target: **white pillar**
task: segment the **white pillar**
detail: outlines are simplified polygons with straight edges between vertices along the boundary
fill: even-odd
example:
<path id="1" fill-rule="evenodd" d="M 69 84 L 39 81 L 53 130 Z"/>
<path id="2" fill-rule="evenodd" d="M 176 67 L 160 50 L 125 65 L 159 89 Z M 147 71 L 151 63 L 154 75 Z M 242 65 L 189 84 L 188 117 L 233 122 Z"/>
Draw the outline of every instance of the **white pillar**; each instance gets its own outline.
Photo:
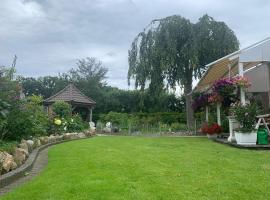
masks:
<path id="1" fill-rule="evenodd" d="M 241 104 L 245 105 L 246 103 L 245 96 L 245 92 L 243 88 L 241 86 L 240 91 L 240 96 Z M 239 76 L 242 76 L 243 78 L 244 72 L 243 63 L 239 62 L 238 66 Z"/>
<path id="2" fill-rule="evenodd" d="M 222 126 L 221 125 L 221 115 L 220 111 L 221 105 L 220 103 L 217 103 L 217 121 L 218 125 Z"/>
<path id="3" fill-rule="evenodd" d="M 206 117 L 205 115 L 206 119 L 206 122 L 209 122 L 209 107 L 207 106 L 205 107 L 205 111 Z"/>
<path id="4" fill-rule="evenodd" d="M 90 110 L 90 116 L 89 119 L 90 117 L 89 122 L 92 122 L 92 108 L 90 108 L 89 112 Z"/>
<path id="5" fill-rule="evenodd" d="M 229 142 L 233 142 L 237 141 L 235 139 L 234 128 L 239 128 L 239 124 L 238 123 L 235 119 L 234 117 L 230 116 L 228 116 L 229 121 L 229 125 L 230 137 L 229 135 L 228 140 Z"/>

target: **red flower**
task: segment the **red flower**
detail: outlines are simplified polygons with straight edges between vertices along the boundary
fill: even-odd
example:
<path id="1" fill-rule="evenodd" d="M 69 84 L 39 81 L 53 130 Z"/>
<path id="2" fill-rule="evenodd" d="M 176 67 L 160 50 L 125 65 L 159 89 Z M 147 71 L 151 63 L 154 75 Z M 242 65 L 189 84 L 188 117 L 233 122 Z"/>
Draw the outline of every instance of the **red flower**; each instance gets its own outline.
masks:
<path id="1" fill-rule="evenodd" d="M 222 132 L 222 130 L 221 125 L 220 127 L 217 123 L 213 123 L 212 125 L 205 124 L 201 129 L 202 133 L 206 134 L 210 134 L 210 135 L 214 134 L 218 134 Z"/>

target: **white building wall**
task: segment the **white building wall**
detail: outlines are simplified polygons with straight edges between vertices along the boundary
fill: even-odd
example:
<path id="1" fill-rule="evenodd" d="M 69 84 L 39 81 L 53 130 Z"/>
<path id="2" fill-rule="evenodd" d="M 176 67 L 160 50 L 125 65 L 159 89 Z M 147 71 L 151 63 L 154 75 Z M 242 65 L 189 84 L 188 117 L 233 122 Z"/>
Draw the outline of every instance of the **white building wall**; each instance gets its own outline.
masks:
<path id="1" fill-rule="evenodd" d="M 248 77 L 251 83 L 251 88 L 250 86 L 247 90 L 247 92 L 269 92 L 270 88 L 269 77 L 269 68 L 267 64 L 262 64 L 261 66 L 257 67 L 246 72 L 245 72 L 244 76 Z"/>

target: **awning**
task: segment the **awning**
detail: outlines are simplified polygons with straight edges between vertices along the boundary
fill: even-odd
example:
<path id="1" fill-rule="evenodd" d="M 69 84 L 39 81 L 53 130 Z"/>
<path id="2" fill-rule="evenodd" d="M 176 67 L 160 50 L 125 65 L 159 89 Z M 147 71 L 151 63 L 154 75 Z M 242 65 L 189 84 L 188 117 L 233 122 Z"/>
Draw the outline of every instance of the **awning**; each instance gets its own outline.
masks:
<path id="1" fill-rule="evenodd" d="M 238 74 L 238 63 L 241 62 L 243 63 L 244 71 L 245 71 L 264 62 L 270 62 L 270 37 L 241 50 L 235 52 L 217 60 L 207 65 L 208 69 L 203 76 L 199 81 L 197 85 L 194 89 L 194 91 L 201 91 L 205 90 L 211 86 L 216 80 L 227 77 L 232 77 Z"/>

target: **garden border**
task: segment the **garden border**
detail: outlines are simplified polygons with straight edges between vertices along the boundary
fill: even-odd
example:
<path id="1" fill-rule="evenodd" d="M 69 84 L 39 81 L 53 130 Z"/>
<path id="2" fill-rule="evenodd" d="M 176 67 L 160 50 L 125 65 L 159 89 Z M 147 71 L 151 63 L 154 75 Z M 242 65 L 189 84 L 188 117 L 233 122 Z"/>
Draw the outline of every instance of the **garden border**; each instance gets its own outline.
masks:
<path id="1" fill-rule="evenodd" d="M 28 159 L 27 159 L 24 164 L 14 170 L 0 176 L 0 189 L 3 188 L 8 185 L 22 177 L 25 176 L 25 173 L 33 168 L 33 166 L 40 152 L 45 149 L 51 146 L 66 142 L 75 141 L 77 140 L 88 139 L 94 136 L 88 136 L 90 137 L 83 138 L 79 138 L 63 140 L 45 144 L 33 150 L 31 154 L 30 152 Z"/>
<path id="2" fill-rule="evenodd" d="M 211 140 L 215 141 L 214 142 L 229 146 L 240 149 L 255 150 L 268 150 L 269 152 L 270 148 L 270 144 L 266 145 L 240 145 L 235 143 L 231 143 L 226 140 L 228 139 L 215 138 Z"/>

